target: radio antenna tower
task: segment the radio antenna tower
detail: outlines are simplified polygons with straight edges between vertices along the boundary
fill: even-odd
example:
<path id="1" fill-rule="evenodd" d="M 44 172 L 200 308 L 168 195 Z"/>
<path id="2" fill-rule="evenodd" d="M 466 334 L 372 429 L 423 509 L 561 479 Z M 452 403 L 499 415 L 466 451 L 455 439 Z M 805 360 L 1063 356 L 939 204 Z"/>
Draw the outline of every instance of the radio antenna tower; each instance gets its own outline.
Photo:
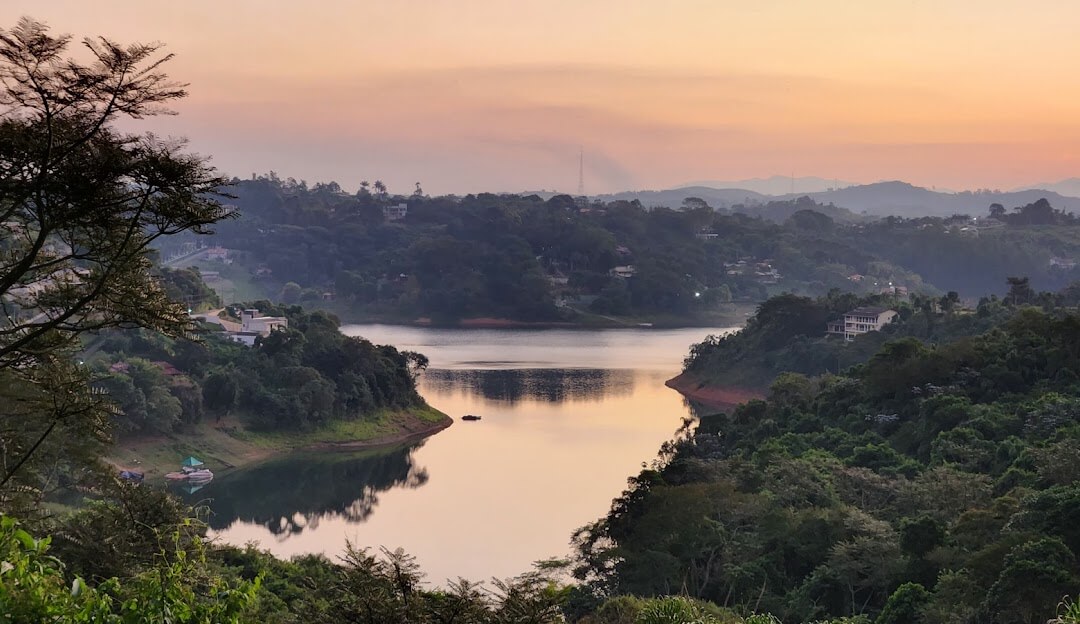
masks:
<path id="1" fill-rule="evenodd" d="M 583 171 L 583 148 L 579 148 L 579 179 L 577 193 L 580 196 L 585 196 L 584 174 Z"/>

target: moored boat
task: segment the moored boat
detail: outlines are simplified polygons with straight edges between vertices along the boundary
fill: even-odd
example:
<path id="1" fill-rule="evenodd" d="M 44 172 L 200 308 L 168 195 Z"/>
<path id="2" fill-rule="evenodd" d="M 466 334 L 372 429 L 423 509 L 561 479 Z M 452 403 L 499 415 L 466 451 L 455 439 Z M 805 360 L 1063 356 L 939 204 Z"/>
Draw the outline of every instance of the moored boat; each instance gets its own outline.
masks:
<path id="1" fill-rule="evenodd" d="M 164 477 L 169 480 L 184 481 L 208 481 L 214 477 L 213 473 L 208 469 L 201 469 L 197 470 L 166 473 Z"/>

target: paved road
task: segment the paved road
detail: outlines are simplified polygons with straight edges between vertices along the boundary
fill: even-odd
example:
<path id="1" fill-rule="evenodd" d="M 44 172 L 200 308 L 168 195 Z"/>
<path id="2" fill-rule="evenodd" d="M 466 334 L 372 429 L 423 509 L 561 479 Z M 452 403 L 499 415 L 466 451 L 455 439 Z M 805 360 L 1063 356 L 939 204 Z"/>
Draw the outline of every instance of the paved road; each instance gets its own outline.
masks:
<path id="1" fill-rule="evenodd" d="M 226 319 L 221 318 L 217 315 L 223 310 L 223 308 L 192 314 L 189 316 L 194 319 L 201 319 L 207 322 L 221 325 L 226 331 L 235 332 L 241 331 L 242 326 L 241 323 Z"/>
<path id="2" fill-rule="evenodd" d="M 205 253 L 208 248 L 202 248 L 186 255 L 175 257 L 161 263 L 162 266 L 169 267 L 173 266 L 178 263 L 183 261 L 192 259 Z"/>

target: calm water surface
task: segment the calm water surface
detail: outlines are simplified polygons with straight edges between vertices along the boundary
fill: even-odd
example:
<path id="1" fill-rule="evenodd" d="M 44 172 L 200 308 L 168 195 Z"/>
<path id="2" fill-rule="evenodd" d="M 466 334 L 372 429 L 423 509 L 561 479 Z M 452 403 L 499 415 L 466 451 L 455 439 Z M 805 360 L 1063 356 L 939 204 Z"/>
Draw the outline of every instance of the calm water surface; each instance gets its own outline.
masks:
<path id="1" fill-rule="evenodd" d="M 455 425 L 417 445 L 380 452 L 297 454 L 223 475 L 191 497 L 212 499 L 212 530 L 222 540 L 239 545 L 253 540 L 280 556 L 319 552 L 334 557 L 342 552 L 347 540 L 361 546 L 401 547 L 417 558 L 429 581 L 438 585 L 459 576 L 475 580 L 512 576 L 528 570 L 535 560 L 568 554 L 572 531 L 602 516 L 642 464 L 653 459 L 661 443 L 670 437 L 690 411 L 680 395 L 662 384 L 679 371 L 689 346 L 709 333 L 729 332 L 733 329 L 627 330 L 437 330 L 378 325 L 349 325 L 342 332 L 426 354 L 431 366 L 421 379 L 420 390 L 430 404 L 455 418 Z M 463 414 L 481 414 L 480 422 L 459 421 Z"/>

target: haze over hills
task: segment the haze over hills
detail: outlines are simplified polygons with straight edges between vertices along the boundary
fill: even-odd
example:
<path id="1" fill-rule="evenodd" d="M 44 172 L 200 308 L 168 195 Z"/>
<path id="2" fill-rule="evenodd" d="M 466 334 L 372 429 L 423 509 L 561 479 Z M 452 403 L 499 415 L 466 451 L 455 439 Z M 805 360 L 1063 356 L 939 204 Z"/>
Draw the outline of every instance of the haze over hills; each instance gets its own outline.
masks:
<path id="1" fill-rule="evenodd" d="M 820 203 L 833 203 L 857 213 L 864 212 L 880 216 L 893 215 L 906 217 L 931 216 L 946 216 L 954 214 L 985 215 L 991 204 L 998 203 L 1010 209 L 1032 203 L 1045 197 L 1054 208 L 1074 212 L 1080 211 L 1080 199 L 1045 190 L 1030 190 L 1003 192 L 991 191 L 966 191 L 954 193 L 938 192 L 899 181 L 891 181 L 851 187 L 808 195 Z M 793 198 L 790 194 L 782 199 Z"/>
<path id="2" fill-rule="evenodd" d="M 1053 183 L 1042 183 L 1034 185 L 1017 188 L 1017 191 L 1040 189 L 1055 192 L 1068 197 L 1080 197 L 1080 177 L 1073 177 Z"/>
<path id="3" fill-rule="evenodd" d="M 835 179 L 827 179 L 815 176 L 794 177 L 776 175 L 766 178 L 755 178 L 733 181 L 724 181 L 712 180 L 689 182 L 675 188 L 706 187 L 717 189 L 743 189 L 766 195 L 776 196 L 794 193 L 801 194 L 819 192 L 852 186 L 856 183 Z"/>
<path id="4" fill-rule="evenodd" d="M 638 200 L 646 206 L 664 206 L 674 208 L 680 207 L 684 200 L 690 197 L 695 197 L 704 200 L 713 208 L 729 208 L 735 204 L 745 204 L 764 203 L 770 200 L 773 196 L 739 188 L 716 188 L 704 186 L 688 186 L 672 189 L 662 190 L 627 191 L 618 193 L 594 196 L 603 201 Z"/>
<path id="5" fill-rule="evenodd" d="M 1049 189 L 1027 189 L 1011 191 L 976 191 L 946 192 L 931 190 L 900 181 L 881 182 L 822 191 L 787 193 L 772 195 L 739 188 L 716 188 L 705 186 L 690 186 L 658 191 L 633 191 L 597 196 L 604 201 L 637 199 L 647 206 L 679 207 L 687 197 L 696 197 L 704 200 L 714 208 L 730 208 L 737 203 L 747 205 L 807 196 L 822 204 L 833 204 L 859 214 L 911 217 L 963 214 L 978 216 L 987 214 L 989 206 L 994 203 L 1002 204 L 1007 209 L 1029 204 L 1045 197 L 1054 208 L 1072 212 L 1080 212 L 1080 179 L 1070 179 L 1052 186 L 1067 191 L 1076 186 L 1076 197 Z"/>

